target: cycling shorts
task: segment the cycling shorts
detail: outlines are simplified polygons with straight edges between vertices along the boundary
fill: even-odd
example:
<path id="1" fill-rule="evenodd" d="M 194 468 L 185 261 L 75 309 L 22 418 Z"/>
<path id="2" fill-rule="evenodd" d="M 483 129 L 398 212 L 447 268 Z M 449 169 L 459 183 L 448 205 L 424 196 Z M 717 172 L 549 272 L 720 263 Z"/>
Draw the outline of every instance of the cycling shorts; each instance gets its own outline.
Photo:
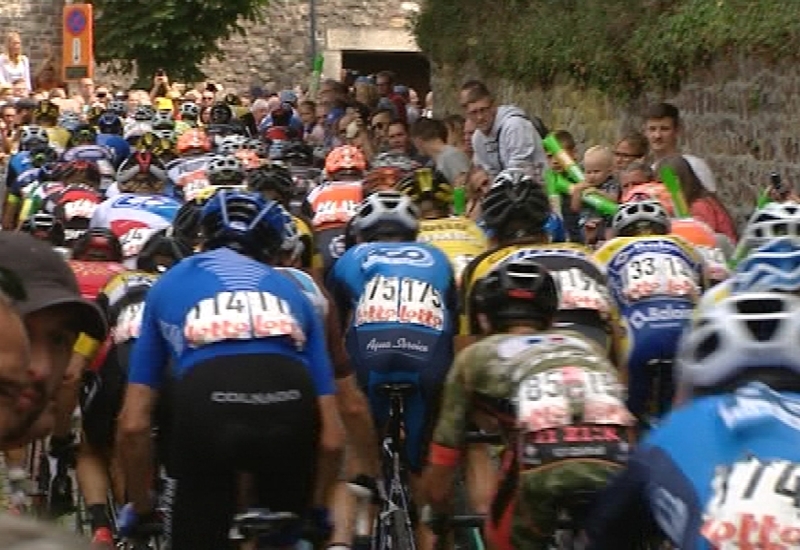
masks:
<path id="1" fill-rule="evenodd" d="M 312 502 L 320 427 L 320 414 L 315 386 L 307 368 L 294 359 L 278 354 L 253 354 L 213 358 L 198 364 L 175 382 L 173 406 L 174 414 L 174 435 L 171 447 L 176 488 L 172 519 L 172 547 L 199 550 L 216 550 L 229 547 L 228 534 L 232 518 L 237 510 L 237 478 L 240 473 L 253 474 L 255 500 L 250 506 L 305 516 Z"/>
<path id="2" fill-rule="evenodd" d="M 629 384 L 628 409 L 636 415 L 644 413 L 650 395 L 654 370 L 648 368 L 648 362 L 659 361 L 671 362 L 676 354 L 680 337 L 686 327 L 690 324 L 695 305 L 692 301 L 674 298 L 656 298 L 634 303 L 623 308 L 621 312 L 627 336 L 627 365 Z"/>
<path id="3" fill-rule="evenodd" d="M 395 383 L 410 383 L 416 385 L 416 391 L 406 396 L 404 405 L 405 449 L 407 461 L 413 473 L 421 470 L 427 445 L 431 436 L 445 379 L 453 360 L 453 336 L 445 333 L 435 336 L 429 333 L 401 329 L 389 330 L 359 330 L 351 328 L 346 335 L 345 344 L 360 385 L 368 397 L 373 418 L 377 426 L 383 427 L 388 419 L 390 404 L 389 396 L 378 390 L 382 384 Z"/>

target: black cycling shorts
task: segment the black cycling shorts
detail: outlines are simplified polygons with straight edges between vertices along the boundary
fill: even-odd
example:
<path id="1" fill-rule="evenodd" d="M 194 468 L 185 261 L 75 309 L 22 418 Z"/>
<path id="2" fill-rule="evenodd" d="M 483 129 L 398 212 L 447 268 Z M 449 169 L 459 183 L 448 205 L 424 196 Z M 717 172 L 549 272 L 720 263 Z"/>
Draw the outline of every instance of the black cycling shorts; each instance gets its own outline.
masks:
<path id="1" fill-rule="evenodd" d="M 301 363 L 282 355 L 264 355 L 241 355 L 211 359 L 193 367 L 175 383 L 173 398 L 173 429 L 171 455 L 177 484 L 172 514 L 172 549 L 216 550 L 230 546 L 227 539 L 233 515 L 242 509 L 237 505 L 238 473 L 250 473 L 255 480 L 254 499 L 247 506 L 305 515 L 312 502 L 320 427 L 320 415 L 315 386 L 307 368 Z"/>

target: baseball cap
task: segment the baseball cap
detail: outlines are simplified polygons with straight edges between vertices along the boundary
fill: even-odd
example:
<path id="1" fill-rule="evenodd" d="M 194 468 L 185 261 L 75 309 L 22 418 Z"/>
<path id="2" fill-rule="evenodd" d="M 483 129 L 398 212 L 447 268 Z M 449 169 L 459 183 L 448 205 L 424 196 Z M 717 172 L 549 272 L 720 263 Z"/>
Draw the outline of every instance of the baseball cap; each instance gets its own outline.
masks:
<path id="1" fill-rule="evenodd" d="M 27 234 L 15 232 L 0 232 L 0 267 L 13 271 L 23 282 L 27 299 L 15 302 L 15 307 L 22 316 L 56 305 L 72 305 L 80 314 L 76 316 L 77 322 L 76 329 L 98 340 L 104 340 L 108 329 L 105 318 L 100 308 L 93 302 L 82 298 L 76 277 L 65 260 L 45 242 L 38 240 Z"/>
<path id="2" fill-rule="evenodd" d="M 297 94 L 292 90 L 282 90 L 279 95 L 279 100 L 280 98 L 281 103 L 287 103 L 292 104 L 298 102 Z"/>

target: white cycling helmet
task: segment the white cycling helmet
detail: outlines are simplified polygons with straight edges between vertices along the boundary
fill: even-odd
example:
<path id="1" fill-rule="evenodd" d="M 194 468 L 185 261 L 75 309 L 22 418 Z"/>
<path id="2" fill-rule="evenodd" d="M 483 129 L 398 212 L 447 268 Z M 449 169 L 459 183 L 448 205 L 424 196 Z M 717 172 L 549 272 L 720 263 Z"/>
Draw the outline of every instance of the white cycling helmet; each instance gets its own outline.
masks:
<path id="1" fill-rule="evenodd" d="M 238 185 L 242 183 L 245 176 L 245 172 L 241 162 L 235 156 L 223 156 L 219 155 L 210 159 L 206 167 L 206 175 L 209 182 L 213 185 L 220 185 L 233 184 Z"/>
<path id="2" fill-rule="evenodd" d="M 45 128 L 37 125 L 30 125 L 22 127 L 20 134 L 20 144 L 24 146 L 31 146 L 36 142 L 43 145 L 47 145 L 49 142 L 49 136 Z"/>
<path id="3" fill-rule="evenodd" d="M 184 120 L 196 121 L 200 115 L 200 107 L 196 103 L 192 102 L 186 102 L 181 104 L 180 109 L 181 119 Z"/>
<path id="4" fill-rule="evenodd" d="M 638 201 L 621 204 L 617 212 L 613 217 L 612 226 L 615 234 L 619 236 L 632 226 L 642 223 L 649 223 L 661 227 L 665 234 L 669 233 L 671 226 L 669 215 L 659 201 L 653 200 L 646 201 Z"/>
<path id="5" fill-rule="evenodd" d="M 217 153 L 221 155 L 232 155 L 244 148 L 246 140 L 245 136 L 234 135 L 223 137 L 217 147 Z"/>
<path id="6" fill-rule="evenodd" d="M 783 203 L 770 203 L 753 213 L 745 229 L 740 246 L 747 250 L 759 247 L 779 237 L 790 237 L 800 241 L 800 204 L 791 202 Z"/>
<path id="7" fill-rule="evenodd" d="M 680 343 L 676 361 L 680 386 L 690 391 L 696 388 L 714 388 L 730 381 L 744 370 L 763 368 L 786 368 L 800 376 L 800 355 L 797 351 L 797 343 L 800 338 L 800 297 L 789 294 L 769 292 L 749 292 L 732 295 L 700 314 L 691 330 L 685 333 Z"/>
<path id="8" fill-rule="evenodd" d="M 380 191 L 372 194 L 361 202 L 354 219 L 354 228 L 357 233 L 368 240 L 385 230 L 398 232 L 416 233 L 419 227 L 419 209 L 408 196 L 398 192 L 390 191 Z"/>

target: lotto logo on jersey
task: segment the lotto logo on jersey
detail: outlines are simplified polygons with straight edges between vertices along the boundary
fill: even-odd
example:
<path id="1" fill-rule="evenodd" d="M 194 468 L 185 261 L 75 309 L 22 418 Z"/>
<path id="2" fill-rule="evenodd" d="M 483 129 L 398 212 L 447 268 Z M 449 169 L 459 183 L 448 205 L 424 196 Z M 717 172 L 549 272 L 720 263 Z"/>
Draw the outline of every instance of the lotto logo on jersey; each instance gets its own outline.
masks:
<path id="1" fill-rule="evenodd" d="M 184 335 L 190 347 L 196 348 L 205 345 L 226 340 L 245 340 L 285 336 L 292 338 L 299 350 L 305 345 L 305 337 L 287 302 L 267 292 L 249 292 L 222 292 L 195 305 L 187 314 L 184 325 Z"/>
<path id="2" fill-rule="evenodd" d="M 80 218 L 91 219 L 94 212 L 98 205 L 96 202 L 85 199 L 79 199 L 67 203 L 63 205 L 65 220 L 68 221 L 74 218 Z"/>
<path id="3" fill-rule="evenodd" d="M 442 299 L 438 291 L 429 283 L 409 278 L 376 276 L 369 281 L 356 309 L 355 326 L 376 323 L 395 323 L 420 325 L 439 331 L 444 330 L 445 314 Z"/>
<path id="4" fill-rule="evenodd" d="M 772 515 L 756 514 L 743 514 L 730 521 L 711 520 L 704 523 L 700 533 L 706 538 L 715 550 L 736 550 L 753 549 L 788 550 L 800 548 L 800 518 L 795 518 L 791 524 L 782 523 L 782 519 Z"/>

